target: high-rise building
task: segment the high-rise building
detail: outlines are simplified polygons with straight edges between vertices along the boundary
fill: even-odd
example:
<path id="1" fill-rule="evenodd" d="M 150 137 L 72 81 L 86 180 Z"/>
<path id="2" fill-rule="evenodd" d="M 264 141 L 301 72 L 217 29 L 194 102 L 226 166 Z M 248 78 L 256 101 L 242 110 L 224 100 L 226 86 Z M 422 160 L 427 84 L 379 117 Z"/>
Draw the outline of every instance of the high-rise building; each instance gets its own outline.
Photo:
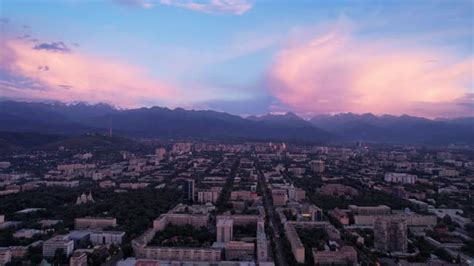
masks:
<path id="1" fill-rule="evenodd" d="M 216 224 L 217 230 L 217 242 L 220 242 L 225 243 L 231 241 L 233 237 L 233 219 L 226 217 L 222 217 L 217 220 L 217 226 Z"/>
<path id="2" fill-rule="evenodd" d="M 310 162 L 310 167 L 312 172 L 317 173 L 323 173 L 325 169 L 325 166 L 324 161 L 320 160 L 314 160 Z"/>
<path id="3" fill-rule="evenodd" d="M 165 158 L 166 153 L 166 149 L 164 148 L 157 148 L 155 151 L 155 155 L 156 155 L 158 160 L 161 160 Z"/>
<path id="4" fill-rule="evenodd" d="M 407 252 L 407 223 L 405 219 L 393 218 L 386 218 L 381 218 L 377 219 L 374 223 L 374 245 L 375 249 L 381 252 Z"/>
<path id="5" fill-rule="evenodd" d="M 190 201 L 194 201 L 195 189 L 195 180 L 193 179 L 187 179 L 185 180 L 184 189 L 186 199 Z"/>

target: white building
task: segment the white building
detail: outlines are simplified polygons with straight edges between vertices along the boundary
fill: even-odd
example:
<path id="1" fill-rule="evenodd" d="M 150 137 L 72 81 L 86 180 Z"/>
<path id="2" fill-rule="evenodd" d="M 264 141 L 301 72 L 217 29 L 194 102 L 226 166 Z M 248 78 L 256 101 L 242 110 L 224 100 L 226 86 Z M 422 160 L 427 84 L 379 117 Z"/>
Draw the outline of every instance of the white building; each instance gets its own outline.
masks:
<path id="1" fill-rule="evenodd" d="M 404 173 L 386 173 L 384 177 L 384 180 L 387 182 L 395 183 L 410 184 L 415 184 L 417 180 L 417 176 Z"/>
<path id="2" fill-rule="evenodd" d="M 90 240 L 93 245 L 108 245 L 113 244 L 117 245 L 122 243 L 122 240 L 125 235 L 125 232 L 119 231 L 95 231 L 90 233 Z"/>
<path id="3" fill-rule="evenodd" d="M 57 249 L 62 249 L 67 257 L 72 254 L 74 247 L 74 241 L 69 239 L 69 235 L 59 235 L 43 242 L 43 252 L 42 252 L 44 257 L 54 257 L 55 253 Z"/>

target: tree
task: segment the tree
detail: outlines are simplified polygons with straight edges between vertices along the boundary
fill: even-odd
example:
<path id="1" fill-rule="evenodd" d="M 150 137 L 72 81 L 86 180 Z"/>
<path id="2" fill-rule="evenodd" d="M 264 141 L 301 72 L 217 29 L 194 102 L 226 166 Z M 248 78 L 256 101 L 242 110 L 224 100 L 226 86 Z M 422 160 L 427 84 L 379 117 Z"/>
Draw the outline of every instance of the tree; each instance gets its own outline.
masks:
<path id="1" fill-rule="evenodd" d="M 452 224 L 452 220 L 450 216 L 449 215 L 445 215 L 443 218 L 443 220 L 444 224 L 448 225 L 448 226 Z"/>
<path id="2" fill-rule="evenodd" d="M 112 256 L 116 254 L 119 250 L 119 249 L 115 244 L 111 244 L 109 248 L 109 252 L 110 256 Z"/>
<path id="3" fill-rule="evenodd" d="M 129 244 L 123 244 L 121 248 L 123 253 L 123 258 L 125 259 L 129 257 L 132 257 L 134 252 L 132 246 Z"/>
<path id="4" fill-rule="evenodd" d="M 65 251 L 64 253 L 64 249 L 58 248 L 57 250 L 56 248 L 55 254 L 53 258 L 53 265 L 58 266 L 62 265 L 67 263 L 67 257 Z"/>
<path id="5" fill-rule="evenodd" d="M 43 259 L 42 254 L 42 249 L 39 247 L 30 246 L 28 249 L 27 253 L 27 257 L 33 265 L 35 265 L 39 264 L 42 260 Z"/>
<path id="6" fill-rule="evenodd" d="M 474 240 L 470 240 L 470 241 L 465 242 L 465 244 L 462 249 L 462 251 L 466 253 L 471 256 L 474 256 Z"/>

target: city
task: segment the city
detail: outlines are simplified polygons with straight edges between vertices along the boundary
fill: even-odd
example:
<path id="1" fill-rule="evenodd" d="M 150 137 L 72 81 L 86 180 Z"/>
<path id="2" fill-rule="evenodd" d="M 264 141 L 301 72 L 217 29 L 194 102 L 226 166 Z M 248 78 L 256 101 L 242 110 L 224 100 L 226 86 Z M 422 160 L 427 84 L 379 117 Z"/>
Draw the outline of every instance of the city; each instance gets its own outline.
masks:
<path id="1" fill-rule="evenodd" d="M 0 0 L 0 266 L 459 266 L 474 266 L 474 0 Z"/>
<path id="2" fill-rule="evenodd" d="M 3 263 L 25 261 L 38 264 L 45 260 L 56 264 L 89 265 L 198 265 L 366 265 L 378 263 L 392 265 L 399 262 L 438 265 L 458 264 L 469 265 L 472 261 L 474 224 L 470 218 L 473 212 L 472 185 L 474 169 L 474 151 L 460 148 L 442 149 L 407 146 L 392 146 L 360 143 L 349 146 L 320 146 L 304 144 L 261 142 L 168 142 L 149 141 L 136 144 L 134 151 L 118 149 L 104 153 L 106 146 L 75 146 L 71 142 L 46 150 L 1 156 L 1 202 L 0 258 Z M 91 136 L 95 138 L 117 140 L 107 136 Z"/>

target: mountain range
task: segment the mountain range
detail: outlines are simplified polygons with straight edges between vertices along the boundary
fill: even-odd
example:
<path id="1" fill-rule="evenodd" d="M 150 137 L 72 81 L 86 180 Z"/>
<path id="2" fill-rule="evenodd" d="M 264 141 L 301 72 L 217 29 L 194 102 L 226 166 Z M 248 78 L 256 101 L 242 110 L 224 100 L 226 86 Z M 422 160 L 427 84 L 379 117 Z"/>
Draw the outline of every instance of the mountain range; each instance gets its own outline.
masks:
<path id="1" fill-rule="evenodd" d="M 342 113 L 335 115 L 321 115 L 313 117 L 309 122 L 315 126 L 348 140 L 372 141 L 379 142 L 433 144 L 464 143 L 474 143 L 474 118 L 437 119 L 433 120 L 424 118 L 405 115 L 399 116 L 386 115 L 378 116 L 369 113 L 360 115 L 349 113 Z"/>
<path id="2" fill-rule="evenodd" d="M 215 139 L 233 138 L 255 140 L 286 140 L 318 142 L 339 141 L 358 141 L 419 144 L 474 144 L 474 117 L 451 119 L 429 119 L 404 115 L 400 116 L 344 113 L 333 115 L 319 115 L 306 120 L 293 113 L 252 116 L 246 118 L 226 113 L 207 110 L 187 110 L 180 108 L 173 109 L 157 107 L 130 109 L 123 110 L 104 104 L 96 104 L 78 103 L 74 104 L 4 101 L 0 103 L 0 131 L 9 132 L 34 132 L 44 134 L 77 135 L 87 133 L 108 133 L 111 128 L 115 134 L 134 137 L 192 138 Z"/>

